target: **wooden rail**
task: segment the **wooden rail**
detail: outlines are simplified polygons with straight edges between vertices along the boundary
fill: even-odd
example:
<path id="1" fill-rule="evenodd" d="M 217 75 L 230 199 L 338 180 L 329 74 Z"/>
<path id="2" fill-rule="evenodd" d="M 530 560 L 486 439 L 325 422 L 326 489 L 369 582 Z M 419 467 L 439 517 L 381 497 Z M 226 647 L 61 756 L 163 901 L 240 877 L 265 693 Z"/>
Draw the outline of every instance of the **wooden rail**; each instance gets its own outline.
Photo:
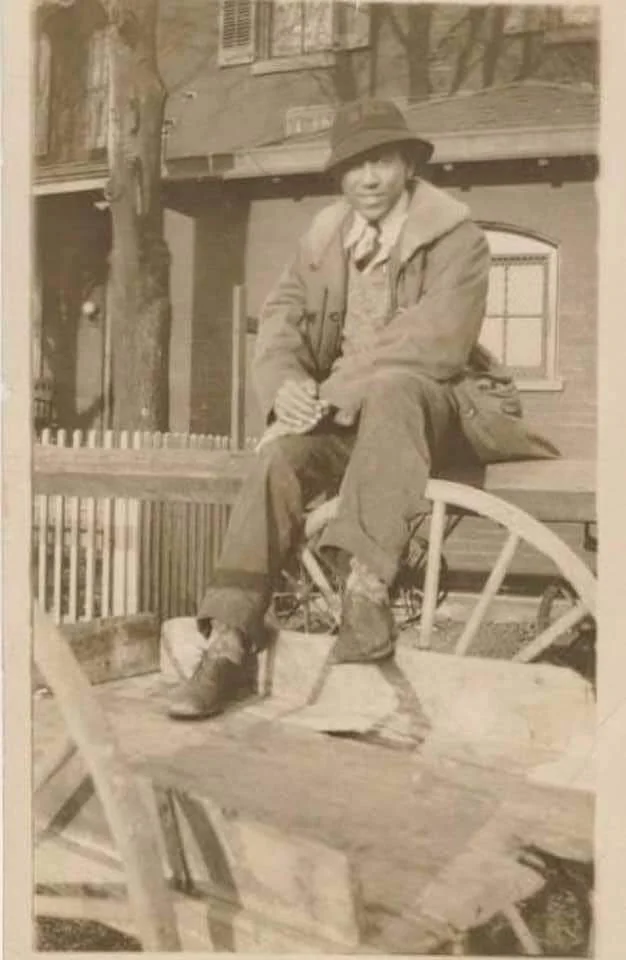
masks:
<path id="1" fill-rule="evenodd" d="M 255 456 L 251 451 L 148 449 L 137 450 L 119 449 L 60 448 L 51 446 L 34 448 L 34 493 L 108 497 L 131 497 L 143 500 L 228 503 L 234 500 Z M 511 502 L 547 523 L 588 523 L 595 520 L 596 465 L 593 461 L 555 460 L 497 464 L 483 470 L 470 468 L 445 474 L 445 478 L 480 486 L 488 492 Z"/>
<path id="2" fill-rule="evenodd" d="M 86 497 L 128 497 L 142 500 L 229 503 L 233 501 L 250 466 L 252 454 L 246 451 L 234 452 L 225 450 L 123 449 L 58 448 L 52 447 L 35 447 L 33 457 L 33 481 L 35 494 L 79 495 Z"/>

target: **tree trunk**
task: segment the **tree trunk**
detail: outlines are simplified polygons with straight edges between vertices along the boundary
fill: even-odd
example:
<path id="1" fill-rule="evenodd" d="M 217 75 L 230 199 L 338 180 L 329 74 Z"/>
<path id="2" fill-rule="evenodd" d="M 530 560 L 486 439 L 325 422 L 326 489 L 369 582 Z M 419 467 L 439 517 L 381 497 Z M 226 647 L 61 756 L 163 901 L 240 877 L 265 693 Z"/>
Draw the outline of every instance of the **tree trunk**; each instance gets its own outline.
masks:
<path id="1" fill-rule="evenodd" d="M 462 45 L 459 50 L 456 62 L 455 72 L 450 87 L 450 94 L 458 93 L 475 63 L 473 56 L 478 43 L 482 27 L 489 12 L 489 7 L 472 7 L 467 14 L 467 33 Z"/>
<path id="2" fill-rule="evenodd" d="M 158 72 L 156 60 L 156 28 L 158 0 L 107 0 L 106 6 L 109 17 L 111 106 L 109 128 L 109 160 L 111 172 L 107 191 L 112 221 L 112 243 L 109 304 L 112 344 L 113 426 L 118 429 L 166 430 L 168 423 L 168 364 L 170 313 L 169 286 L 169 255 L 163 237 L 163 212 L 161 196 L 161 141 L 165 99 L 165 90 Z"/>
<path id="3" fill-rule="evenodd" d="M 485 47 L 483 61 L 483 88 L 492 87 L 495 81 L 498 63 L 502 52 L 504 37 L 504 27 L 508 8 L 497 6 L 491 10 L 491 21 L 488 39 Z"/>
<path id="4" fill-rule="evenodd" d="M 432 4 L 414 4 L 407 7 L 407 50 L 409 81 L 409 100 L 413 102 L 427 99 L 432 91 L 430 76 L 431 42 L 431 29 L 432 19 L 435 8 Z"/>

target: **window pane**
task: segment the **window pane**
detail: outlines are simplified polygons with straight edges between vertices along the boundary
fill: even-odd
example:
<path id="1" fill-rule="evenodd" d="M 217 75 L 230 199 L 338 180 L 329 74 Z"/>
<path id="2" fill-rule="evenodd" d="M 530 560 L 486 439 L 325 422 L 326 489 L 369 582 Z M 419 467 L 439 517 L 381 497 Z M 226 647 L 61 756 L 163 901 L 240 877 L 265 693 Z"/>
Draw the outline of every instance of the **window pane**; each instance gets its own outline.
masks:
<path id="1" fill-rule="evenodd" d="M 507 267 L 507 314 L 511 315 L 532 316 L 543 315 L 544 309 L 545 269 L 543 263 L 513 263 Z"/>
<path id="2" fill-rule="evenodd" d="M 487 314 L 490 316 L 502 316 L 504 313 L 505 301 L 504 297 L 505 285 L 505 269 L 503 265 L 493 265 L 490 271 L 488 292 L 487 299 Z"/>
<path id="3" fill-rule="evenodd" d="M 585 25 L 594 24 L 598 21 L 599 17 L 597 8 L 593 6 L 572 6 L 570 7 L 562 7 L 560 11 L 561 22 L 565 25 Z"/>
<path id="4" fill-rule="evenodd" d="M 285 56 L 296 55 L 302 52 L 302 18 L 303 12 L 301 3 L 293 0 L 274 0 L 272 7 L 272 23 L 271 52 L 273 56 Z"/>
<path id="5" fill-rule="evenodd" d="M 304 31 L 304 51 L 327 50 L 332 47 L 332 3 L 328 0 L 306 0 L 304 7 L 305 24 Z M 299 7 L 300 3 L 292 4 Z"/>
<path id="6" fill-rule="evenodd" d="M 88 66 L 86 112 L 86 146 L 88 150 L 102 149 L 106 147 L 107 141 L 108 119 L 108 70 L 107 37 L 105 29 L 93 33 L 89 43 L 88 54 Z"/>
<path id="7" fill-rule="evenodd" d="M 542 368 L 543 364 L 543 339 L 544 323 L 542 318 L 510 317 L 507 320 L 506 333 L 506 363 L 512 367 Z"/>
<path id="8" fill-rule="evenodd" d="M 504 322 L 502 317 L 487 317 L 484 322 L 481 333 L 480 340 L 481 345 L 491 352 L 498 360 L 504 361 Z"/>
<path id="9" fill-rule="evenodd" d="M 368 45 L 370 37 L 370 10 L 368 5 L 358 0 L 352 0 L 347 3 L 340 3 L 337 9 L 340 35 L 339 39 L 343 47 L 350 49 L 354 49 Z"/>

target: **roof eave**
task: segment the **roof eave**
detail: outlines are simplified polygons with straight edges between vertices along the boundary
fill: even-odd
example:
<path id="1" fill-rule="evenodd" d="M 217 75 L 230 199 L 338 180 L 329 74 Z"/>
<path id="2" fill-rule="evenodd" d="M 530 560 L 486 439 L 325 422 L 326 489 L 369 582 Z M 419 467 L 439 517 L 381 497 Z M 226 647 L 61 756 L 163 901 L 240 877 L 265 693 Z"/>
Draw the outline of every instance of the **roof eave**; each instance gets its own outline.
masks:
<path id="1" fill-rule="evenodd" d="M 545 127 L 487 130 L 470 133 L 423 134 L 437 145 L 431 164 L 435 165 L 521 159 L 591 156 L 598 154 L 598 127 L 590 125 L 578 125 L 566 127 Z M 317 143 L 287 144 L 239 151 L 233 154 L 233 166 L 223 174 L 225 180 L 231 180 L 319 173 L 324 171 L 329 152 L 328 143 L 321 141 Z"/>

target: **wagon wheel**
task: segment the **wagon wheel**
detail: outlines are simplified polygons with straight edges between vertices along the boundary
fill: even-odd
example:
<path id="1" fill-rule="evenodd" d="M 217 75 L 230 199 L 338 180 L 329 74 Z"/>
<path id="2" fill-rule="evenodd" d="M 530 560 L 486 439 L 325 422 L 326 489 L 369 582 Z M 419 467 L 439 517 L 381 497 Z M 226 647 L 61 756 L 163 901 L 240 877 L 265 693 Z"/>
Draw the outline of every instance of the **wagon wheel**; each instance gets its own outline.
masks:
<path id="1" fill-rule="evenodd" d="M 181 949 L 173 903 L 165 878 L 157 839 L 154 833 L 150 817 L 136 781 L 121 753 L 110 725 L 68 644 L 50 618 L 36 607 L 34 614 L 34 660 L 47 685 L 54 695 L 70 738 L 59 753 L 48 764 L 35 787 L 34 799 L 59 769 L 79 750 L 85 763 L 101 802 L 111 834 L 124 866 L 129 900 L 143 949 L 158 951 L 177 951 Z"/>
<path id="2" fill-rule="evenodd" d="M 392 607 L 397 628 L 401 630 L 411 627 L 419 622 L 422 613 L 425 575 L 428 553 L 428 539 L 417 532 L 422 526 L 421 520 L 413 531 L 404 554 L 401 560 L 400 567 L 390 590 Z M 449 569 L 446 559 L 442 552 L 437 599 L 437 606 L 444 602 L 448 594 Z"/>
<path id="3" fill-rule="evenodd" d="M 556 618 L 559 611 L 566 607 L 571 607 L 575 605 L 578 599 L 576 592 L 570 584 L 562 578 L 554 578 L 543 592 L 538 609 L 536 623 L 538 632 L 545 631 Z M 573 628 L 554 642 L 559 646 L 565 646 L 574 640 L 578 631 Z M 590 617 L 582 619 L 577 627 L 580 632 L 590 633 L 594 631 L 593 619 Z"/>
<path id="4" fill-rule="evenodd" d="M 568 666 L 576 670 L 593 683 L 595 683 L 596 663 L 596 628 L 594 618 L 588 615 L 572 628 L 556 639 L 553 648 L 544 655 L 544 659 L 556 664 Z M 544 632 L 558 617 L 561 612 L 573 608 L 578 600 L 577 594 L 567 581 L 559 577 L 550 582 L 544 591 L 539 604 L 536 621 L 537 634 Z"/>
<path id="5" fill-rule="evenodd" d="M 424 495 L 425 501 L 430 502 L 431 510 L 423 599 L 420 621 L 420 647 L 430 647 L 439 595 L 442 565 L 442 548 L 451 517 L 460 513 L 488 519 L 506 532 L 507 536 L 493 567 L 455 645 L 454 652 L 464 656 L 478 635 L 491 605 L 503 583 L 519 546 L 524 542 L 552 562 L 561 578 L 569 585 L 575 602 L 542 629 L 512 658 L 517 661 L 528 662 L 534 660 L 582 621 L 595 615 L 596 581 L 592 572 L 560 538 L 533 517 L 514 505 L 476 488 L 444 480 L 430 479 Z M 309 516 L 306 526 L 306 537 L 313 537 L 336 514 L 337 499 L 324 504 Z M 312 571 L 319 577 L 321 572 L 313 557 Z"/>

